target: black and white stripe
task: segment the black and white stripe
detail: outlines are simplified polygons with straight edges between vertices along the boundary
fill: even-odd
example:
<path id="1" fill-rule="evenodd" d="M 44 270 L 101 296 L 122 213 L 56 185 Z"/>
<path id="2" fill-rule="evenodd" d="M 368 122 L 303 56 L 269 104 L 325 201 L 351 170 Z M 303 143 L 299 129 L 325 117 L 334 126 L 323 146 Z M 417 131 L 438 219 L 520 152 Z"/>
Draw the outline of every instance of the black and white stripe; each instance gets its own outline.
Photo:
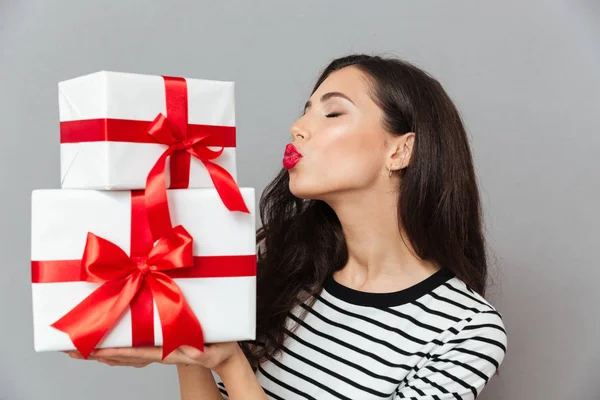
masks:
<path id="1" fill-rule="evenodd" d="M 377 294 L 354 291 L 330 279 L 312 306 L 302 305 L 289 315 L 287 337 L 284 347 L 279 354 L 259 367 L 257 376 L 268 397 L 276 400 L 287 399 L 415 399 L 420 400 L 475 399 L 502 363 L 506 352 L 506 333 L 501 316 L 488 302 L 447 271 L 442 270 L 415 286 L 397 293 Z M 215 376 L 225 398 L 226 391 L 219 379 Z"/>

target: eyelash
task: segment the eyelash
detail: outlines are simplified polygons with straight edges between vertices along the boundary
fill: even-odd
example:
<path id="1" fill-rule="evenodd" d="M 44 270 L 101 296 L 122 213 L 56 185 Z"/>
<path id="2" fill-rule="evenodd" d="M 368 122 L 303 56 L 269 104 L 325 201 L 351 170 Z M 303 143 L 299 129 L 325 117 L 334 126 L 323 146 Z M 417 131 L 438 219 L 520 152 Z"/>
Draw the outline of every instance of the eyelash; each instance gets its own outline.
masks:
<path id="1" fill-rule="evenodd" d="M 342 113 L 330 113 L 325 116 L 328 118 L 334 118 L 338 117 L 342 115 Z"/>

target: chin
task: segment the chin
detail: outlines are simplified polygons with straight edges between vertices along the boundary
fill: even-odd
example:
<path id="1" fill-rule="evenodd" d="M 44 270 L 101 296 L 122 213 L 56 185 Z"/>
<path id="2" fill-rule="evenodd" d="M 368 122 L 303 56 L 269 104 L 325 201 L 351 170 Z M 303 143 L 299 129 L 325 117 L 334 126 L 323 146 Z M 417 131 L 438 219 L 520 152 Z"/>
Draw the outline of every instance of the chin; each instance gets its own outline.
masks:
<path id="1" fill-rule="evenodd" d="M 296 197 L 307 200 L 320 200 L 325 201 L 337 192 L 336 188 L 319 179 L 298 179 L 298 176 L 290 176 L 289 189 L 292 194 Z"/>
<path id="2" fill-rule="evenodd" d="M 298 179 L 299 177 L 292 174 L 290 175 L 289 188 L 290 192 L 296 197 L 303 199 L 317 200 L 319 196 L 314 183 L 306 182 L 306 180 Z"/>
<path id="3" fill-rule="evenodd" d="M 290 191 L 294 196 L 299 198 L 302 199 L 309 199 L 313 200 L 316 199 L 314 190 L 310 190 L 309 188 L 302 187 L 298 187 L 298 185 L 294 185 L 290 184 L 289 187 Z"/>

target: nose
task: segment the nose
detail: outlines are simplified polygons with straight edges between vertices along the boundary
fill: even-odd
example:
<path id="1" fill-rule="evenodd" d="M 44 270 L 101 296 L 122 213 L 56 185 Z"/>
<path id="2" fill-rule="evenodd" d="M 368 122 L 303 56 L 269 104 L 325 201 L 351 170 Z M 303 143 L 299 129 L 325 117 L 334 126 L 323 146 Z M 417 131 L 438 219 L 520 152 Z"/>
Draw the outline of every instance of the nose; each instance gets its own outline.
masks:
<path id="1" fill-rule="evenodd" d="M 294 124 L 290 129 L 292 137 L 294 141 L 299 141 L 307 139 L 309 135 L 307 131 L 296 124 Z"/>

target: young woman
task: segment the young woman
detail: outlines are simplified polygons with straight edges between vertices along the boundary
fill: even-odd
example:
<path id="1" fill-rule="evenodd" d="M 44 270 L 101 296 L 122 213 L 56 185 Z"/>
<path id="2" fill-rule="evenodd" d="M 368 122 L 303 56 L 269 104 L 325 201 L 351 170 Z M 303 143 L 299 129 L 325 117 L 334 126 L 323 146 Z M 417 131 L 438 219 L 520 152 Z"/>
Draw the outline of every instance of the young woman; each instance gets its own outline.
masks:
<path id="1" fill-rule="evenodd" d="M 204 353 L 182 347 L 161 362 L 177 365 L 182 399 L 327 399 L 474 399 L 494 375 L 506 355 L 506 334 L 500 314 L 484 298 L 487 268 L 478 188 L 467 137 L 460 115 L 438 81 L 414 66 L 400 60 L 360 55 L 335 59 L 321 75 L 305 108 L 304 115 L 291 126 L 292 142 L 286 147 L 283 170 L 267 188 L 259 204 L 263 225 L 258 234 L 259 243 L 257 341 L 252 343 L 224 343 L 207 346 Z M 110 365 L 144 366 L 161 360 L 161 348 L 100 349 L 90 357 Z"/>

